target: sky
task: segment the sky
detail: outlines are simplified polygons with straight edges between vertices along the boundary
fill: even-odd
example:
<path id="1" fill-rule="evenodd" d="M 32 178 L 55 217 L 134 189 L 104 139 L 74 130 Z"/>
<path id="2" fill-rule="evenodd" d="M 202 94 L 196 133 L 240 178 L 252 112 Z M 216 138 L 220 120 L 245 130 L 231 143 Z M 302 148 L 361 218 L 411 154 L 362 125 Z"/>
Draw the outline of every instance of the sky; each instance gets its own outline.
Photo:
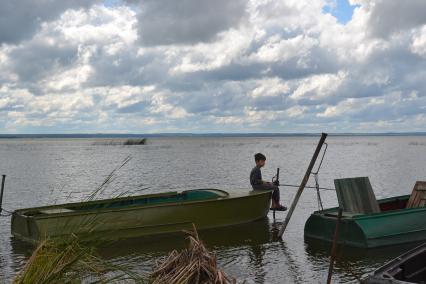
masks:
<path id="1" fill-rule="evenodd" d="M 311 132 L 426 132 L 426 12 L 426 0 L 416 0 L 192 0 L 21 0 L 0 2 L 0 133 L 163 133 L 167 132 L 222 133 L 272 132 L 276 133 Z"/>

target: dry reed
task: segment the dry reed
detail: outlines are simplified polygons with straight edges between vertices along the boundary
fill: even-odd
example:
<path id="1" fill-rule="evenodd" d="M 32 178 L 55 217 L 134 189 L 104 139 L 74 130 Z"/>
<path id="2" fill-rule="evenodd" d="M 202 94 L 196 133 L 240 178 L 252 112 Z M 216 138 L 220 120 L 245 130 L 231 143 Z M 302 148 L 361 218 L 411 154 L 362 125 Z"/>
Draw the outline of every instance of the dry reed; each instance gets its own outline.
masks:
<path id="1" fill-rule="evenodd" d="M 37 284 L 46 283 L 72 283 L 77 281 L 70 281 L 65 278 L 75 279 L 76 268 L 83 266 L 90 267 L 90 269 L 97 272 L 102 271 L 95 265 L 88 265 L 92 263 L 91 250 L 83 248 L 78 242 L 76 238 L 66 243 L 58 243 L 54 240 L 48 239 L 41 241 L 30 257 L 21 271 L 12 283 L 19 284 L 33 283 Z"/>
<path id="2" fill-rule="evenodd" d="M 89 247 L 82 245 L 77 237 L 74 236 L 70 239 L 46 239 L 40 242 L 22 269 L 14 279 L 13 284 L 45 284 L 68 283 L 133 283 L 145 283 L 145 278 L 129 270 L 122 266 L 115 265 L 103 260 L 95 255 L 95 250 L 93 246 Z M 109 272 L 114 271 L 114 273 Z"/>
<path id="3" fill-rule="evenodd" d="M 227 276 L 225 272 L 217 267 L 216 255 L 213 253 L 208 251 L 204 245 L 200 240 L 194 226 L 194 232 L 188 232 L 189 246 L 180 252 L 174 250 L 166 257 L 157 263 L 150 277 L 152 284 L 159 284 L 163 283 L 174 284 L 182 284 L 186 283 L 191 284 L 221 284 L 236 283 L 236 280 Z"/>
<path id="4" fill-rule="evenodd" d="M 132 158 L 130 155 L 124 159 L 120 165 L 113 169 L 109 175 L 107 175 L 107 176 L 100 186 L 99 186 L 87 197 L 86 201 L 90 201 L 94 200 L 96 196 L 104 191 L 108 186 L 115 178 L 118 171 L 126 165 Z"/>

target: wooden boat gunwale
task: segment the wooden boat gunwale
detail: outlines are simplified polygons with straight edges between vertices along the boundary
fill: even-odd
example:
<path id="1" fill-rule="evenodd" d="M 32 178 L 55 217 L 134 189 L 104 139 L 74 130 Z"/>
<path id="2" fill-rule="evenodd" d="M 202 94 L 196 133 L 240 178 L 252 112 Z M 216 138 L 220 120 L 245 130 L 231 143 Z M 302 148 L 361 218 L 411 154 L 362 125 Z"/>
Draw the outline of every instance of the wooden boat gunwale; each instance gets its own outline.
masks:
<path id="1" fill-rule="evenodd" d="M 387 284 L 396 283 L 418 283 L 416 282 L 402 280 L 395 278 L 395 274 L 401 272 L 400 268 L 414 258 L 422 254 L 426 254 L 426 243 L 423 243 L 398 256 L 387 262 L 383 265 L 372 272 L 367 274 L 362 277 L 361 282 L 363 284 L 389 283 Z M 426 269 L 424 268 L 419 272 L 425 271 Z M 414 272 L 418 272 L 418 270 Z"/>
<path id="2" fill-rule="evenodd" d="M 23 215 L 27 218 L 45 219 L 63 217 L 67 217 L 77 215 L 88 215 L 111 212 L 126 211 L 149 208 L 191 204 L 213 202 L 222 200 L 233 199 L 233 200 L 238 199 L 247 198 L 253 196 L 265 194 L 270 194 L 271 191 L 267 190 L 263 191 L 251 191 L 247 194 L 235 195 L 231 195 L 226 191 L 218 189 L 194 189 L 180 192 L 168 192 L 156 194 L 140 195 L 135 196 L 97 200 L 85 202 L 79 202 L 67 203 L 37 207 L 28 208 L 16 210 L 13 212 L 14 214 Z M 25 215 L 25 211 L 32 211 L 49 209 L 69 207 L 77 205 L 93 205 L 107 203 L 111 200 L 115 202 L 143 198 L 170 196 L 179 194 L 190 191 L 196 191 L 198 190 L 214 190 L 228 195 L 226 196 L 221 196 L 214 198 L 203 199 L 190 201 L 182 201 L 163 203 L 148 205 L 138 204 L 112 208 L 102 208 L 83 210 L 55 213 L 35 215 Z"/>
<path id="3" fill-rule="evenodd" d="M 392 215 L 397 215 L 404 214 L 414 211 L 421 211 L 426 209 L 426 207 L 418 207 L 414 208 L 406 208 L 390 210 L 373 213 L 369 213 L 363 214 L 361 213 L 351 214 L 351 216 L 346 216 L 344 211 L 342 217 L 344 219 L 357 219 L 362 220 L 360 219 L 378 218 L 387 216 Z M 312 214 L 322 215 L 333 218 L 337 218 L 338 207 L 331 207 L 333 208 L 328 208 L 321 211 L 316 211 Z M 378 200 L 379 204 L 385 203 L 390 201 L 407 200 L 410 195 L 402 195 L 400 196 L 390 197 Z M 331 212 L 336 213 L 336 215 L 330 214 Z"/>
<path id="4" fill-rule="evenodd" d="M 199 229 L 227 226 L 250 222 L 265 217 L 270 207 L 270 198 L 271 190 L 230 193 L 225 191 L 214 189 L 189 190 L 191 191 L 214 190 L 214 194 L 195 193 L 186 197 L 188 201 L 179 197 L 168 200 L 172 202 L 152 201 L 157 203 L 149 204 L 149 200 L 134 204 L 132 203 L 108 207 L 108 203 L 129 199 L 146 198 L 146 195 L 90 201 L 90 204 L 105 203 L 105 207 L 86 208 L 87 203 L 81 202 L 29 208 L 15 211 L 11 218 L 12 234 L 21 239 L 32 242 L 48 236 L 53 237 L 74 233 L 79 235 L 84 239 L 98 238 L 103 239 L 114 239 L 175 232 L 190 228 L 191 223 L 196 224 Z M 86 210 L 69 210 L 65 207 L 72 207 L 72 205 L 81 206 Z M 168 193 L 163 193 L 159 196 L 171 195 Z M 159 197 L 158 193 L 150 196 Z M 96 228 L 91 226 L 95 224 Z"/>

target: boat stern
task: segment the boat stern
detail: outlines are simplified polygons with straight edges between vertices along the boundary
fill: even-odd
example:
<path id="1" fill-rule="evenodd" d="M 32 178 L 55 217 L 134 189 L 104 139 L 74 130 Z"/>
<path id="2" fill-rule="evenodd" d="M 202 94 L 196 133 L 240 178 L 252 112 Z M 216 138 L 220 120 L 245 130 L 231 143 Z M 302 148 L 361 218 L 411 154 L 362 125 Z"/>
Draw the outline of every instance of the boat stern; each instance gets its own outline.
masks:
<path id="1" fill-rule="evenodd" d="M 11 231 L 12 235 L 21 239 L 32 241 L 36 241 L 38 238 L 38 230 L 35 224 L 32 216 L 28 216 L 20 213 L 19 211 L 15 211 L 12 215 L 11 224 Z"/>
<path id="2" fill-rule="evenodd" d="M 314 239 L 332 243 L 337 221 L 337 207 L 335 211 L 326 210 L 321 212 L 317 211 L 312 214 L 305 223 L 304 232 L 305 239 L 308 243 L 310 239 Z M 339 239 L 338 243 L 342 244 L 346 244 L 357 247 L 364 248 L 368 247 L 366 237 L 363 231 L 354 220 L 352 215 L 344 212 L 341 220 L 339 232 Z"/>

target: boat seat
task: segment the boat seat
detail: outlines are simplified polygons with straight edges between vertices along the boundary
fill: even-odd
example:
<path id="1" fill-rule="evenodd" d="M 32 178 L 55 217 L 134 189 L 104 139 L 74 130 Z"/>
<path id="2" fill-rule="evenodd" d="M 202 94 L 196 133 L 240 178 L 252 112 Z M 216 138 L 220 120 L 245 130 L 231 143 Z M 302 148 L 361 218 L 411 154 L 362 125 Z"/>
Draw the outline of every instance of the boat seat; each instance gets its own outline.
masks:
<path id="1" fill-rule="evenodd" d="M 73 212 L 74 210 L 66 208 L 54 208 L 50 209 L 40 210 L 39 212 L 43 214 L 53 214 L 64 213 Z"/>
<path id="2" fill-rule="evenodd" d="M 353 178 L 335 179 L 334 181 L 339 204 L 339 207 L 345 212 L 366 214 L 373 213 L 380 213 L 380 208 L 372 188 L 368 177 L 357 177 Z"/>
<path id="3" fill-rule="evenodd" d="M 407 204 L 406 208 L 413 208 L 424 207 L 426 204 L 426 182 L 424 181 L 417 181 L 410 196 L 409 200 Z"/>
<path id="4" fill-rule="evenodd" d="M 345 218 L 345 217 L 347 218 L 351 218 L 356 216 L 363 215 L 359 213 L 347 212 L 342 212 L 342 217 Z M 336 212 L 328 212 L 324 214 L 325 216 L 334 217 L 338 217 L 338 211 L 334 211 Z"/>

